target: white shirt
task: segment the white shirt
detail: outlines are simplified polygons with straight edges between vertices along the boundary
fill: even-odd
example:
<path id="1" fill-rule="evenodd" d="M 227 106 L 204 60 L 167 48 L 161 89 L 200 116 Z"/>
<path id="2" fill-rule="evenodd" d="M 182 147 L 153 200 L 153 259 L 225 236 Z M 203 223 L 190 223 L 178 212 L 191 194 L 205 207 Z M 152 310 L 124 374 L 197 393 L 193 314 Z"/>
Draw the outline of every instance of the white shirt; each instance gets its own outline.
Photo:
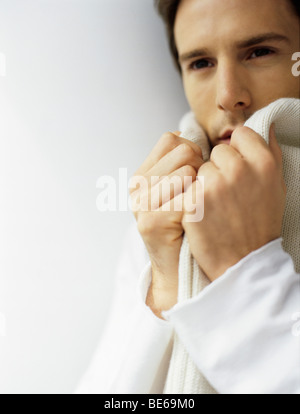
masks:
<path id="1" fill-rule="evenodd" d="M 163 390 L 172 349 L 172 342 L 174 331 L 178 334 L 190 355 L 202 373 L 220 394 L 300 394 L 300 275 L 295 273 L 292 258 L 282 250 L 281 239 L 276 240 L 249 255 L 234 266 L 227 270 L 225 274 L 207 287 L 198 295 L 182 304 L 178 304 L 163 314 L 166 320 L 158 319 L 145 304 L 147 292 L 151 282 L 151 265 L 141 237 L 135 225 L 128 230 L 119 264 L 116 279 L 114 301 L 104 334 L 90 366 L 75 393 L 124 394 L 161 394 Z"/>

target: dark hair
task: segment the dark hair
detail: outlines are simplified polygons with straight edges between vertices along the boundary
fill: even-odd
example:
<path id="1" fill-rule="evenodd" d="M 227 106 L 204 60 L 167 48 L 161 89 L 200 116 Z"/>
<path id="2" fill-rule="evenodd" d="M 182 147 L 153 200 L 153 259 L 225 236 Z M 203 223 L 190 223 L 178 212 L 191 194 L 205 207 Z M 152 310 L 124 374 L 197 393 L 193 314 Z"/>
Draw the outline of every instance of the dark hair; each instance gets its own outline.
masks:
<path id="1" fill-rule="evenodd" d="M 154 0 L 156 9 L 157 9 L 158 13 L 162 18 L 165 24 L 169 46 L 175 64 L 180 73 L 181 72 L 181 68 L 179 63 L 179 59 L 178 52 L 175 40 L 174 31 L 174 27 L 178 8 L 181 0 Z M 300 19 L 300 7 L 299 0 L 289 0 L 296 14 Z"/>

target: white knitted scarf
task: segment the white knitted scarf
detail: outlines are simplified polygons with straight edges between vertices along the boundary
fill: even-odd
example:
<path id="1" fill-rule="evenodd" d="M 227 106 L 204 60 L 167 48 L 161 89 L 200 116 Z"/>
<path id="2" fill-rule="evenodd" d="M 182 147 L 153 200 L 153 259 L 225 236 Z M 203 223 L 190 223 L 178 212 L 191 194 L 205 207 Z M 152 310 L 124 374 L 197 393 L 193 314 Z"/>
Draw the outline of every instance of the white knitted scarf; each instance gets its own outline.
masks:
<path id="1" fill-rule="evenodd" d="M 268 144 L 270 125 L 275 122 L 276 137 L 283 153 L 284 176 L 288 191 L 284 218 L 282 235 L 284 248 L 293 258 L 296 272 L 300 272 L 300 210 L 299 206 L 300 184 L 300 99 L 284 98 L 280 99 L 255 113 L 245 124 L 263 137 Z M 197 368 L 177 335 L 175 334 L 172 354 L 167 378 L 164 391 L 165 394 L 218 394 L 216 392 Z M 191 253 L 186 235 L 184 236 L 179 263 L 179 285 L 178 302 L 183 302 L 197 295 L 210 283 L 207 277 L 201 270 Z M 193 113 L 189 112 L 181 121 L 180 128 L 183 137 L 198 144 L 202 149 L 204 160 L 208 160 L 210 156 L 210 145 L 204 132 L 197 122 Z"/>

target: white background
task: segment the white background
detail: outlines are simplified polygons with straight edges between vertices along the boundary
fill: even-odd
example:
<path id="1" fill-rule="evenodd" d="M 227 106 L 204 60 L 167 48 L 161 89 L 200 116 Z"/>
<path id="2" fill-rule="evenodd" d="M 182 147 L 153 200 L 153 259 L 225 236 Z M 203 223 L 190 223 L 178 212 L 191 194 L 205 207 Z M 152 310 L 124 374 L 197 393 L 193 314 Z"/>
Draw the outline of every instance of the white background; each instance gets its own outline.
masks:
<path id="1" fill-rule="evenodd" d="M 102 332 L 110 304 L 115 269 L 125 231 L 133 220 L 131 212 L 100 213 L 95 206 L 99 191 L 95 186 L 100 175 L 109 175 L 118 178 L 119 168 L 128 168 L 129 177 L 137 169 L 163 132 L 177 129 L 179 119 L 187 109 L 179 76 L 175 71 L 168 51 L 162 23 L 155 13 L 152 0 L 0 0 L 0 52 L 6 55 L 6 77 L 0 77 L 0 316 L 6 320 L 6 336 L 0 335 L 0 393 L 72 393 L 88 364 Z"/>

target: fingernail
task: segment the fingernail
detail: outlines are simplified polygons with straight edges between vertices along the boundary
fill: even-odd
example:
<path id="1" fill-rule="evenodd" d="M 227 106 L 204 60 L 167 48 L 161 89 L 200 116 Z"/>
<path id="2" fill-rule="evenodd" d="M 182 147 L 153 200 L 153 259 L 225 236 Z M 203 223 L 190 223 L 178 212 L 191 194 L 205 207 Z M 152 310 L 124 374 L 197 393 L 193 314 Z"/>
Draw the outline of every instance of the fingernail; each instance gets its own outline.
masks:
<path id="1" fill-rule="evenodd" d="M 173 131 L 172 133 L 175 135 L 180 136 L 181 135 L 181 131 Z"/>

